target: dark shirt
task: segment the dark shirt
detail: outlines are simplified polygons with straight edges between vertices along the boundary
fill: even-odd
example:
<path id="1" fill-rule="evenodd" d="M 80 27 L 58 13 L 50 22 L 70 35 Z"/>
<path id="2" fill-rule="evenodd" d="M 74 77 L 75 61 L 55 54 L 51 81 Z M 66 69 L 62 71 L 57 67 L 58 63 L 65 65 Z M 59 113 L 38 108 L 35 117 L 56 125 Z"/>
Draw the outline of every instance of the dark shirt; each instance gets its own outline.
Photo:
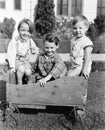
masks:
<path id="1" fill-rule="evenodd" d="M 48 74 L 51 74 L 54 79 L 56 79 L 60 77 L 65 75 L 67 71 L 66 65 L 65 64 L 59 55 L 60 54 L 55 54 L 51 57 L 47 57 L 44 53 L 40 55 L 39 56 L 37 61 L 37 65 L 36 69 L 40 78 L 38 79 L 46 77 Z"/>

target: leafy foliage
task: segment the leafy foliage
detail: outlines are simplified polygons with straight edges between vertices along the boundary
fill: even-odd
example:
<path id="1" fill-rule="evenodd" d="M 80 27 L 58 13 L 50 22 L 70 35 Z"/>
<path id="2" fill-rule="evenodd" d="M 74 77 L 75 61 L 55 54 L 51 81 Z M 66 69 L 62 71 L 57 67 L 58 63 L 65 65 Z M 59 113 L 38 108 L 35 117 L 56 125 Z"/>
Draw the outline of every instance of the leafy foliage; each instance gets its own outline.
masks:
<path id="1" fill-rule="evenodd" d="M 15 28 L 14 29 L 15 25 L 15 20 L 13 18 L 7 19 L 9 18 L 4 18 L 3 22 L 5 27 L 4 26 L 4 31 L 7 35 L 9 39 L 10 38 L 11 40 L 13 32 Z"/>
<path id="2" fill-rule="evenodd" d="M 60 36 L 61 34 L 61 38 L 62 37 L 65 39 L 67 39 L 71 37 L 72 33 L 72 17 L 62 16 L 57 16 L 56 19 L 56 34 L 57 32 Z"/>
<path id="3" fill-rule="evenodd" d="M 105 15 L 101 15 L 97 16 L 94 20 L 95 23 L 98 31 L 98 35 L 100 35 L 104 33 L 105 31 Z"/>
<path id="4" fill-rule="evenodd" d="M 15 27 L 14 29 L 15 25 L 15 20 L 12 18 L 6 18 L 6 16 L 1 24 L 3 26 L 0 27 L 0 31 L 2 35 L 3 38 L 6 38 L 11 39 L 12 38 L 12 34 L 13 34 Z"/>
<path id="5" fill-rule="evenodd" d="M 98 37 L 98 33 L 97 28 L 95 23 L 91 23 L 87 32 L 87 35 L 92 41 L 96 41 L 94 40 Z"/>
<path id="6" fill-rule="evenodd" d="M 41 36 L 42 36 L 47 33 L 49 32 L 53 32 L 55 28 L 55 20 L 54 5 L 53 0 L 38 0 L 38 3 L 35 9 L 36 13 L 35 11 L 34 16 L 35 16 L 34 19 L 36 32 L 41 34 Z"/>

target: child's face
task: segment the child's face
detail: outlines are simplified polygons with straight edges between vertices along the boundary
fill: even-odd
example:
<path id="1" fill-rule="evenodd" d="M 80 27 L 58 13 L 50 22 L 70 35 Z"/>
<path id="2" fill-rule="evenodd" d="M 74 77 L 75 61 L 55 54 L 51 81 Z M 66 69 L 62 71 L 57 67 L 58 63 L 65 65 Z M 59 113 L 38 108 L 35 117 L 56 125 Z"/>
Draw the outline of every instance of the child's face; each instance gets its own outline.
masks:
<path id="1" fill-rule="evenodd" d="M 28 24 L 24 23 L 22 23 L 19 29 L 19 34 L 22 39 L 22 40 L 26 40 L 30 37 L 29 28 Z"/>
<path id="2" fill-rule="evenodd" d="M 84 21 L 80 21 L 76 23 L 73 28 L 73 32 L 74 36 L 77 36 L 75 37 L 80 38 L 85 35 L 87 30 L 88 30 L 88 28 L 85 24 Z"/>
<path id="3" fill-rule="evenodd" d="M 54 42 L 51 43 L 47 41 L 45 41 L 44 46 L 44 51 L 46 54 L 46 56 L 51 57 L 49 56 L 53 56 L 53 55 L 56 51 L 58 47 Z"/>

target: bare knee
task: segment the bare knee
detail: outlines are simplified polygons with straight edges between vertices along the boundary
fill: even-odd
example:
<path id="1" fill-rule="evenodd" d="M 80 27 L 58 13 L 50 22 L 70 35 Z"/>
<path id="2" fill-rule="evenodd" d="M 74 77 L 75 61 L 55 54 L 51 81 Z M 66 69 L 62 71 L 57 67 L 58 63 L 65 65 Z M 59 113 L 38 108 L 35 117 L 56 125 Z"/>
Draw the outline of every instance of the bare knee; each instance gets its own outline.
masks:
<path id="1" fill-rule="evenodd" d="M 18 84 L 22 84 L 22 80 L 25 70 L 24 66 L 22 65 L 18 67 L 17 72 L 17 80 Z"/>
<path id="2" fill-rule="evenodd" d="M 74 69 L 76 70 L 69 70 L 67 74 L 68 77 L 78 76 L 80 74 L 80 70 L 78 69 Z"/>
<path id="3" fill-rule="evenodd" d="M 25 68 L 24 65 L 20 65 L 17 70 L 18 72 L 23 73 L 25 72 Z"/>
<path id="4" fill-rule="evenodd" d="M 25 75 L 28 76 L 32 75 L 32 72 L 30 68 L 26 68 L 28 69 L 25 69 Z"/>

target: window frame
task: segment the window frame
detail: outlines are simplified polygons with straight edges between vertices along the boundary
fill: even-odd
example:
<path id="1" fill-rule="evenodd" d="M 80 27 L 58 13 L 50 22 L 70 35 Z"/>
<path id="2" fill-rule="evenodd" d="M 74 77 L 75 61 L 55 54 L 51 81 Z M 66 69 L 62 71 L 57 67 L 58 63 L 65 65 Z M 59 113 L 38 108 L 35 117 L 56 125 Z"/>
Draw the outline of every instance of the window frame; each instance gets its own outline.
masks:
<path id="1" fill-rule="evenodd" d="M 103 8 L 105 10 L 105 3 L 103 3 L 103 0 L 97 0 L 97 15 L 105 15 L 105 13 L 102 13 L 105 12 L 105 11 L 103 11 Z M 104 5 L 104 6 L 103 7 L 103 5 Z"/>
<path id="2" fill-rule="evenodd" d="M 0 0 L 0 9 L 5 9 L 6 7 L 6 0 Z"/>
<path id="3" fill-rule="evenodd" d="M 71 9 L 72 11 L 71 11 L 72 16 L 79 15 L 82 14 L 82 7 L 83 7 L 83 4 L 82 3 L 83 3 L 83 0 L 80 0 L 80 1 L 79 0 L 72 0 L 72 9 Z M 79 4 L 78 1 L 81 3 Z M 74 1 L 75 1 L 75 2 Z M 73 2 L 74 2 L 74 3 Z M 80 9 L 80 10 L 79 9 Z"/>
<path id="4" fill-rule="evenodd" d="M 22 6 L 21 2 L 22 4 L 21 0 L 14 0 L 14 9 L 17 10 L 21 10 L 21 4 Z"/>
<path id="5" fill-rule="evenodd" d="M 68 4 L 69 0 L 67 0 L 66 4 L 64 4 L 64 1 L 66 0 L 59 0 L 59 3 L 57 3 L 58 8 L 57 13 L 59 15 L 68 15 Z M 67 6 L 66 14 L 65 12 L 64 7 Z"/>

